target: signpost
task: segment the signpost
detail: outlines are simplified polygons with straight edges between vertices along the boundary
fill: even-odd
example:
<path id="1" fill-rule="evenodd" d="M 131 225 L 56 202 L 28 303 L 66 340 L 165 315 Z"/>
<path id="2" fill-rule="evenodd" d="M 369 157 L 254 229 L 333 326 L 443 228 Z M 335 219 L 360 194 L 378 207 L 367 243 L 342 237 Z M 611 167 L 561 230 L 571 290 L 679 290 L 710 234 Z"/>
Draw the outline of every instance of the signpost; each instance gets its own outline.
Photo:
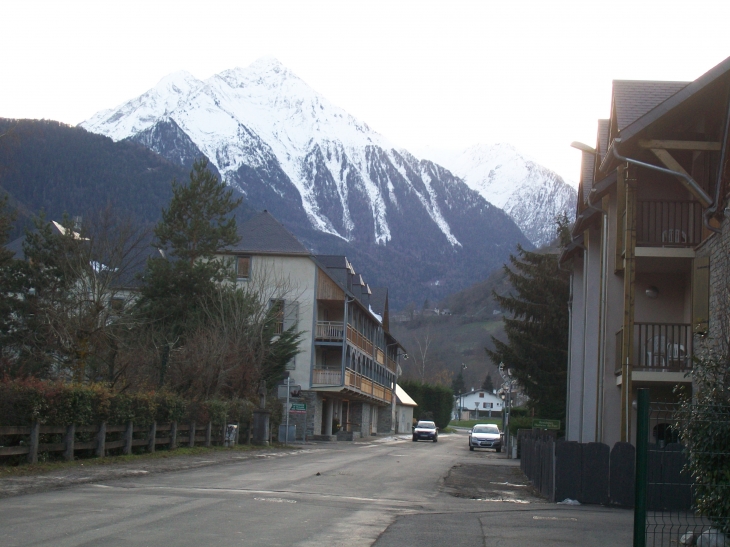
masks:
<path id="1" fill-rule="evenodd" d="M 541 429 L 556 430 L 560 430 L 561 424 L 561 420 L 543 419 L 532 419 L 532 425 L 533 429 Z"/>
<path id="2" fill-rule="evenodd" d="M 286 385 L 279 386 L 278 395 L 280 399 L 286 398 L 286 403 L 285 407 L 287 410 L 285 419 L 286 419 L 285 447 L 288 443 L 289 429 L 289 413 L 306 413 L 306 403 L 292 403 L 290 409 L 290 397 L 299 397 L 301 393 L 301 386 L 290 383 L 291 379 L 287 376 L 286 381 Z M 298 409 L 294 409 L 295 405 Z"/>

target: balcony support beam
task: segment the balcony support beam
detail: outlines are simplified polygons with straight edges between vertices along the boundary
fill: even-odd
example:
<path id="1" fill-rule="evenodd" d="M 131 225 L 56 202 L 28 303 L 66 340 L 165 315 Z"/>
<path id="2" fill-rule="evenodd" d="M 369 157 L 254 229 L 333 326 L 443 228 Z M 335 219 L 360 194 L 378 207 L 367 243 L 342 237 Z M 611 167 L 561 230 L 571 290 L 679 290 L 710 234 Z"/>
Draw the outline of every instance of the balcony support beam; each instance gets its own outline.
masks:
<path id="1" fill-rule="evenodd" d="M 624 185 L 625 205 L 624 248 L 624 299 L 623 332 L 621 352 L 622 381 L 621 388 L 621 442 L 631 442 L 631 365 L 630 361 L 633 351 L 634 312 L 635 296 L 635 260 L 636 238 L 636 167 L 631 167 L 625 170 L 619 170 L 617 183 Z"/>

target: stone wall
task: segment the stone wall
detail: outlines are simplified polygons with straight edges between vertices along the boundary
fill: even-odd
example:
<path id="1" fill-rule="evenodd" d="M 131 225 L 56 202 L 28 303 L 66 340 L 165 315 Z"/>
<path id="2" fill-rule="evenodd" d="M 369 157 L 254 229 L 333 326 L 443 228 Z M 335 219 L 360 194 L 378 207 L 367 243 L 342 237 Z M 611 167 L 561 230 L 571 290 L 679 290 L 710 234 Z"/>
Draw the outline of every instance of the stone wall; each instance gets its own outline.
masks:
<path id="1" fill-rule="evenodd" d="M 394 429 L 395 425 L 393 418 L 393 410 L 391 405 L 384 407 L 379 407 L 378 412 L 378 417 L 377 430 L 378 434 L 388 435 L 389 434 L 394 433 Z"/>
<path id="2" fill-rule="evenodd" d="M 696 252 L 696 257 L 704 257 L 709 256 L 710 261 L 709 306 L 709 330 L 707 336 L 695 336 L 695 355 L 701 356 L 709 351 L 722 353 L 727 353 L 730 336 L 730 218 L 726 218 L 721 225 L 722 232 L 709 238 Z"/>

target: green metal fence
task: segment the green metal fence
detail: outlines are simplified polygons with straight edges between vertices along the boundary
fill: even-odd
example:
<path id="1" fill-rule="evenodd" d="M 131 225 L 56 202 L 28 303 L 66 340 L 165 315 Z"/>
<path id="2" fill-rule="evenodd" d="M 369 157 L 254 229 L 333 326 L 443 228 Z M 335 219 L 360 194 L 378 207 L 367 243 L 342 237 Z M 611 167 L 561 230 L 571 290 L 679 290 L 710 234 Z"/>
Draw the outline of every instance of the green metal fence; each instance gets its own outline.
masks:
<path id="1" fill-rule="evenodd" d="M 677 403 L 650 402 L 648 389 L 639 389 L 637 401 L 636 489 L 635 500 L 634 547 L 647 547 L 691 545 L 723 545 L 730 547 L 730 534 L 722 535 L 730 531 L 730 436 L 722 433 L 730 431 L 730 406 L 684 405 Z"/>

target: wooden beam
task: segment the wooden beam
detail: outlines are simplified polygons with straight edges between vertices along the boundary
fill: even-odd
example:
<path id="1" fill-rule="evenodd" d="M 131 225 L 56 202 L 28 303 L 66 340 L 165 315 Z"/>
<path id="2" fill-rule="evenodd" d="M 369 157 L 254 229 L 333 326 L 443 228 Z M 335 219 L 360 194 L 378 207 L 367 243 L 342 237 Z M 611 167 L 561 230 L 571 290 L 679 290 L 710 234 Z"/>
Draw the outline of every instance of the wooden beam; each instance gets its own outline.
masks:
<path id="1" fill-rule="evenodd" d="M 693 141 L 665 140 L 639 140 L 639 147 L 646 149 L 683 150 L 700 151 L 721 151 L 721 142 Z"/>
<path id="2" fill-rule="evenodd" d="M 652 148 L 651 150 L 654 154 L 662 163 L 667 168 L 674 171 L 682 173 L 688 177 L 692 178 L 667 150 Z M 696 191 L 688 181 L 682 177 L 676 177 L 705 208 L 709 207 L 711 204 L 704 195 Z"/>

